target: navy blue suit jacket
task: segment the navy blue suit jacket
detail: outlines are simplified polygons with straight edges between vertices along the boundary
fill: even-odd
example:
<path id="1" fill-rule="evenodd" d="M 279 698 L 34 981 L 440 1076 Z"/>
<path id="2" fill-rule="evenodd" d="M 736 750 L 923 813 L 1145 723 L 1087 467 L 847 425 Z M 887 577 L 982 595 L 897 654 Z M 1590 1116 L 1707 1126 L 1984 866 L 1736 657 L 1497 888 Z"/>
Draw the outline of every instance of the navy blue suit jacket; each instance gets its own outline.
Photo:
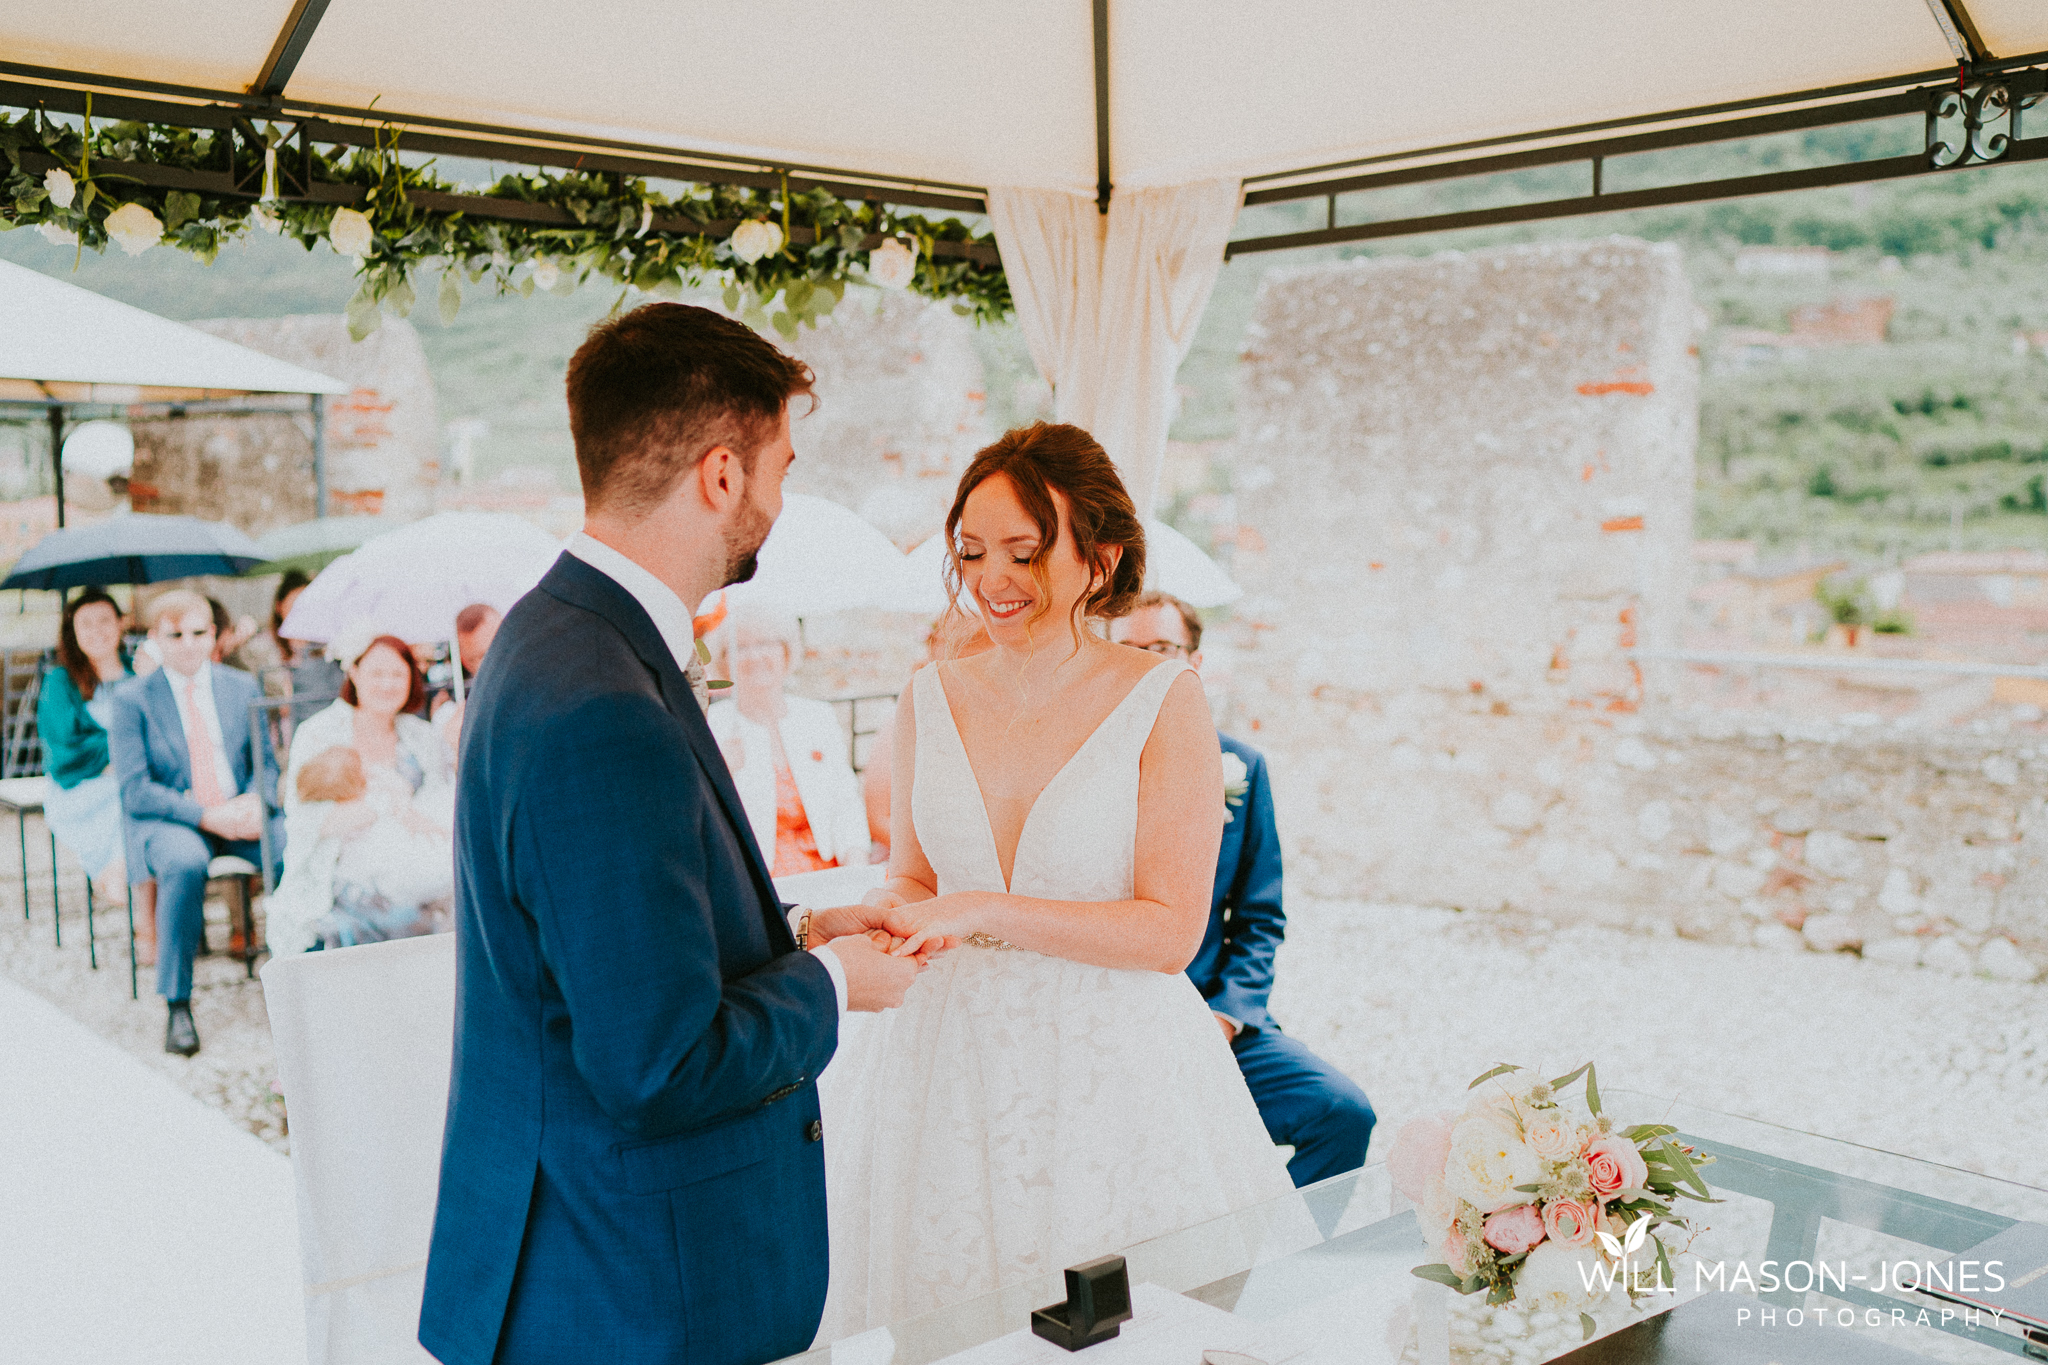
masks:
<path id="1" fill-rule="evenodd" d="M 156 819 L 197 827 L 204 811 L 192 794 L 192 769 L 178 701 L 166 673 L 161 669 L 144 678 L 120 681 L 110 693 L 109 753 L 121 795 L 127 863 L 132 879 L 139 879 L 145 865 L 137 821 Z M 239 791 L 259 791 L 270 810 L 277 806 L 278 767 L 266 730 L 262 732 L 260 774 L 252 752 L 248 705 L 262 697 L 256 679 L 238 670 L 213 664 L 211 686 L 225 752 Z"/>
<path id="2" fill-rule="evenodd" d="M 1285 919 L 1282 894 L 1282 862 L 1265 759 L 1260 752 L 1228 736 L 1219 736 L 1222 749 L 1244 761 L 1249 782 L 1241 804 L 1228 807 L 1231 818 L 1224 828 L 1208 929 L 1188 974 L 1213 1009 L 1238 1021 L 1248 1031 L 1273 1026 L 1266 1009 L 1273 982 L 1275 953 L 1285 936 Z"/>
<path id="3" fill-rule="evenodd" d="M 644 608 L 609 577 L 567 553 L 507 616 L 471 693 L 461 753 L 456 833 L 457 1005 L 448 1119 L 420 1330 L 421 1344 L 446 1364 L 750 1365 L 807 1349 L 819 1322 L 827 1276 L 824 1169 L 815 1078 L 837 1046 L 837 999 L 826 967 L 796 947 L 724 763 L 688 685 Z"/>

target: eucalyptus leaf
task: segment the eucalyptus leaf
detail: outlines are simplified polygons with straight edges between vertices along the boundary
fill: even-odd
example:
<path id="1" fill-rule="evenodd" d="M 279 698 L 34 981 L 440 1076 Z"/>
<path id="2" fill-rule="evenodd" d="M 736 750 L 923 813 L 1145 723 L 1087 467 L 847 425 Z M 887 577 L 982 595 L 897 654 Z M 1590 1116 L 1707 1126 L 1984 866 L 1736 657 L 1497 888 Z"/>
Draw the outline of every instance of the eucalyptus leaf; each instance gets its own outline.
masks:
<path id="1" fill-rule="evenodd" d="M 345 315 L 351 339 L 359 342 L 376 331 L 381 324 L 381 310 L 366 281 L 349 300 L 345 307 Z"/>
<path id="2" fill-rule="evenodd" d="M 1585 1097 L 1591 1114 L 1597 1115 L 1601 1114 L 1601 1103 L 1597 1085 L 1595 1066 L 1590 1060 L 1585 1066 L 1586 1080 Z"/>
<path id="3" fill-rule="evenodd" d="M 441 272 L 437 301 L 440 318 L 444 325 L 452 325 L 456 320 L 462 306 L 462 294 L 459 271 L 451 266 Z"/>
<path id="4" fill-rule="evenodd" d="M 401 275 L 395 283 L 391 285 L 384 296 L 384 303 L 400 318 L 408 318 L 416 302 L 416 294 L 408 277 Z"/>
<path id="5" fill-rule="evenodd" d="M 1523 1069 L 1519 1066 L 1505 1063 L 1498 1065 L 1474 1079 L 1468 1086 L 1468 1090 L 1472 1089 L 1489 1080 L 1502 1075 L 1516 1072 Z"/>
<path id="6" fill-rule="evenodd" d="M 733 684 L 732 680 L 718 679 L 706 680 L 707 689 L 716 691 L 731 688 Z"/>
<path id="7" fill-rule="evenodd" d="M 1596 1321 L 1589 1313 L 1581 1312 L 1579 1316 L 1582 1332 L 1582 1341 L 1590 1341 L 1598 1330 Z"/>
<path id="8" fill-rule="evenodd" d="M 779 310 L 770 317 L 771 326 L 788 341 L 794 341 L 798 330 L 797 320 L 786 310 Z"/>
<path id="9" fill-rule="evenodd" d="M 1412 1268 L 1410 1273 L 1416 1277 L 1446 1285 L 1462 1293 L 1471 1292 L 1465 1288 L 1466 1281 L 1445 1264 L 1430 1264 Z"/>
<path id="10" fill-rule="evenodd" d="M 737 313 L 740 309 L 741 295 L 740 287 L 736 284 L 726 286 L 722 296 L 724 305 L 729 314 Z"/>

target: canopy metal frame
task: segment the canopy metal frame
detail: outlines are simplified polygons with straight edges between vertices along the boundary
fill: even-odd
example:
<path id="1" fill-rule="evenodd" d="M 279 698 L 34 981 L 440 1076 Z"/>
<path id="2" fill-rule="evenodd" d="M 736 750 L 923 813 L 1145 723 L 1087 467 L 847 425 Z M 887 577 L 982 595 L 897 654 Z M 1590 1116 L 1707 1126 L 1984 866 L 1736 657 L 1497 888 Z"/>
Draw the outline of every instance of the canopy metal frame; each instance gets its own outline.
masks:
<path id="1" fill-rule="evenodd" d="M 290 415 L 306 405 L 311 415 L 316 517 L 328 514 L 326 411 L 328 394 L 250 394 L 239 397 L 134 403 L 118 403 L 101 400 L 0 398 L 0 418 L 44 413 L 49 428 L 57 529 L 64 529 L 67 523 L 62 450 L 66 427 L 80 420 L 276 413 Z"/>
<path id="2" fill-rule="evenodd" d="M 1677 110 L 1645 118 L 1580 125 L 1273 173 L 1247 179 L 1246 207 L 1318 199 L 1325 201 L 1325 226 L 1318 229 L 1232 240 L 1225 256 L 1414 236 L 1429 233 L 1862 183 L 2048 158 L 2048 136 L 2024 138 L 2021 116 L 2048 95 L 2048 52 L 1848 86 L 1802 91 L 1783 97 Z M 1604 184 L 1607 160 L 1648 152 L 1769 136 L 1786 132 L 1908 116 L 1924 118 L 1924 149 L 1914 154 L 1713 180 L 1684 180 L 1651 188 L 1614 192 Z M 1577 163 L 1588 168 L 1586 193 L 1477 210 L 1338 225 L 1340 195 Z M 1391 169 L 1328 177 L 1328 173 L 1396 162 Z M 1625 133 L 1620 130 L 1659 124 L 1650 131 Z"/>
<path id="3" fill-rule="evenodd" d="M 1925 0 L 1959 61 L 1956 67 L 1386 153 L 1246 177 L 1246 206 L 1318 199 L 1327 204 L 1324 228 L 1233 240 L 1226 256 L 1412 236 L 1454 230 L 1875 181 L 2048 157 L 2048 138 L 2023 139 L 2018 116 L 2048 90 L 2047 53 L 1998 58 L 1987 49 L 1964 0 Z M 0 61 L 0 105 L 83 115 L 89 95 L 94 115 L 219 131 L 220 168 L 192 170 L 133 163 L 100 164 L 148 184 L 257 198 L 261 186 L 235 170 L 241 148 L 261 152 L 267 141 L 256 120 L 285 125 L 288 146 L 278 159 L 283 195 L 336 204 L 358 202 L 362 189 L 312 179 L 310 150 L 313 144 L 369 147 L 398 133 L 401 151 L 515 164 L 791 191 L 821 188 L 844 198 L 978 216 L 987 211 L 984 187 L 551 131 L 292 100 L 284 90 L 329 1 L 298 0 L 250 91 L 234 92 Z M 1605 161 L 1619 156 L 1911 114 L 1924 114 L 1929 131 L 1924 154 L 1612 192 L 1605 185 Z M 1337 197 L 1369 190 L 1577 162 L 1588 166 L 1588 193 L 1481 210 L 1338 225 Z M 1105 213 L 1112 196 L 1110 0 L 1091 0 L 1098 205 Z M 482 195 L 414 193 L 420 207 L 509 220 L 570 223 L 563 209 Z M 998 250 L 988 243 L 936 242 L 935 253 L 997 265 Z M 671 217 L 653 221 L 662 231 L 724 235 L 738 224 Z M 55 160 L 25 152 L 30 170 L 48 169 Z M 810 230 L 798 227 L 791 240 L 806 245 Z M 1943 134 L 1955 122 L 1963 125 L 1959 141 Z"/>

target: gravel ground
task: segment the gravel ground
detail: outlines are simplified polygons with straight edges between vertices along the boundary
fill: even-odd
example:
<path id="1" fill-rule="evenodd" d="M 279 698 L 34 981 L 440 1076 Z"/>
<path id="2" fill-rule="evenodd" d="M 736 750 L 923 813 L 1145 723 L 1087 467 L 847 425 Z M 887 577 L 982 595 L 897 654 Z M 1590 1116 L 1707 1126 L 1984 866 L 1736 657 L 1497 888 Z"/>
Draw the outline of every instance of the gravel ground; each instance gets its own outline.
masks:
<path id="1" fill-rule="evenodd" d="M 99 904 L 95 916 L 100 969 L 89 968 L 84 881 L 67 854 L 62 864 L 63 947 L 53 946 L 47 836 L 38 840 L 39 824 L 32 819 L 28 830 L 30 920 L 22 919 L 18 853 L 0 853 L 0 973 L 35 991 L 102 1036 L 122 1047 L 199 1099 L 218 1108 L 274 1147 L 289 1151 L 260 982 L 246 978 L 241 962 L 224 957 L 228 934 L 224 907 L 209 905 L 209 938 L 222 953 L 195 961 L 193 1011 L 203 1050 L 188 1060 L 162 1051 L 165 1008 L 154 989 L 154 968 L 142 968 L 138 978 L 140 1000 L 129 999 L 125 900 Z"/>
<path id="2" fill-rule="evenodd" d="M 1543 930 L 1500 916 L 1358 903 L 1308 902 L 1294 906 L 1271 1008 L 1289 1031 L 1362 1083 L 1381 1118 L 1374 1155 L 1384 1156 L 1400 1123 L 1424 1110 L 1459 1106 L 1467 1082 L 1500 1061 L 1514 1061 L 1559 1075 L 1593 1058 L 1603 1087 L 1666 1096 L 2048 1189 L 2048 1149 L 2034 1139 L 2048 1128 L 2048 986 L 2004 983 L 1887 966 L 1848 956 L 1718 946 L 1590 928 Z"/>
<path id="3" fill-rule="evenodd" d="M 1295 905 L 1272 1008 L 1290 1031 L 1362 1083 L 1382 1118 L 1374 1155 L 1383 1156 L 1400 1124 L 1418 1112 L 1457 1104 L 1469 1079 L 1502 1060 L 1563 1072 L 1595 1058 L 1604 1088 L 1647 1091 L 2048 1189 L 2048 1147 L 2025 1139 L 2048 1129 L 2048 985 L 2015 985 L 1866 963 L 1854 957 L 1725 947 L 1590 928 L 1545 930 L 1517 918 L 1362 903 L 1306 902 Z M 82 882 L 67 860 L 63 948 L 52 946 L 48 870 L 30 825 L 32 920 L 23 923 L 14 858 L 0 862 L 0 969 L 280 1149 L 288 1149 L 260 983 L 245 979 L 240 964 L 216 955 L 196 963 L 195 1016 L 205 1047 L 189 1061 L 162 1052 L 163 1007 L 145 970 L 139 1002 L 129 1000 L 123 906 L 98 917 L 101 970 L 88 970 Z M 213 907 L 213 941 L 226 943 L 221 907 Z"/>

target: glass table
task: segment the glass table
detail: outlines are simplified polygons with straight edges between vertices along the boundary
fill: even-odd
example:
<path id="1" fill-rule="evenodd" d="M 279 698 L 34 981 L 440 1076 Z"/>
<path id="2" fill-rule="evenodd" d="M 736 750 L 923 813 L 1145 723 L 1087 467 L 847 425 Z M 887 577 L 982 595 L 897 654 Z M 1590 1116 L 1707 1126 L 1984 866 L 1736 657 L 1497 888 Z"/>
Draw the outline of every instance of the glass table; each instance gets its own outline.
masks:
<path id="1" fill-rule="evenodd" d="M 1728 1295 L 1713 1307 L 1746 1325 L 1828 1323 L 1828 1331 L 1758 1338 L 1757 1362 L 1873 1357 L 1994 1365 L 2048 1355 L 1985 1314 L 1974 1326 L 1961 1311 L 1893 1283 L 1899 1262 L 1943 1263 L 2023 1220 L 2048 1224 L 2048 1191 L 1647 1095 L 1609 1090 L 1605 1110 L 1631 1122 L 1669 1122 L 1716 1163 L 1702 1171 L 1721 1204 L 1680 1203 L 1700 1233 L 1676 1266 L 1677 1294 L 1646 1302 L 1637 1319 L 1705 1295 Z M 1133 1288 L 1148 1282 L 1234 1314 L 1277 1344 L 1274 1355 L 1294 1365 L 1415 1360 L 1411 1315 L 1425 1246 L 1411 1204 L 1394 1192 L 1382 1162 L 1237 1213 L 1122 1249 Z M 1031 1310 L 1065 1299 L 1064 1278 L 1054 1272 L 789 1358 L 807 1365 L 926 1365 L 971 1352 L 962 1365 L 987 1365 L 1013 1357 L 990 1345 L 1027 1327 Z M 1578 1341 L 1531 1353 L 1524 1343 L 1453 1335 L 1453 1362 L 1566 1360 L 1581 1349 Z M 1624 1349 L 1630 1317 L 1624 1309 L 1584 1351 L 1587 1361 L 1692 1360 L 1693 1354 Z M 1831 1355 L 1816 1344 L 1829 1334 L 1851 1354 Z"/>

